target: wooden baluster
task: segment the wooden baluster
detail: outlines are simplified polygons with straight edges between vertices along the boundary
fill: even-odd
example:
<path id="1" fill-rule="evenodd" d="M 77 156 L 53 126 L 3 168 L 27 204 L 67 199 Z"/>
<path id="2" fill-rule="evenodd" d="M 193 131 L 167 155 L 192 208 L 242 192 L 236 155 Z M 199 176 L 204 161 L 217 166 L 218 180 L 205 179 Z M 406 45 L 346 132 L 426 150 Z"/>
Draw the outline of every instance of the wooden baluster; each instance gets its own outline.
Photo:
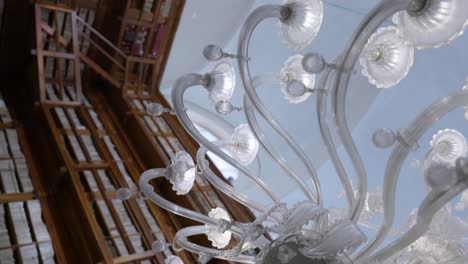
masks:
<path id="1" fill-rule="evenodd" d="M 74 61 L 75 81 L 76 96 L 75 100 L 78 102 L 83 102 L 82 93 L 81 77 L 80 54 L 79 39 L 78 34 L 77 19 L 78 17 L 76 11 L 73 11 L 72 14 L 71 22 L 72 34 L 73 52 L 75 55 Z"/>
<path id="2" fill-rule="evenodd" d="M 41 14 L 41 9 L 40 7 L 37 3 L 35 6 L 35 19 L 36 27 L 35 25 L 36 35 L 36 47 L 38 68 L 39 86 L 40 97 L 40 101 L 43 102 L 46 100 L 45 79 L 44 62 L 43 51 L 42 34 L 41 21 L 42 23 Z"/>

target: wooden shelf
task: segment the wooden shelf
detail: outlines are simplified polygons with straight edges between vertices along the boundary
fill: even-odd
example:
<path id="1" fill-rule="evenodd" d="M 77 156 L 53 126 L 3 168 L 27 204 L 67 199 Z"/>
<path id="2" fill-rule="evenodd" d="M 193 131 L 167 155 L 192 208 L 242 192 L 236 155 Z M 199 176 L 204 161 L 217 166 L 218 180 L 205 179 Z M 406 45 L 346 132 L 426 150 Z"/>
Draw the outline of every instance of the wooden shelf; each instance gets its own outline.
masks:
<path id="1" fill-rule="evenodd" d="M 158 225 L 154 214 L 145 202 L 133 200 L 122 202 L 115 197 L 115 192 L 118 188 L 125 187 L 136 189 L 135 179 L 142 173 L 142 169 L 135 164 L 116 133 L 109 131 L 115 131 L 105 114 L 98 109 L 93 108 L 94 104 L 85 99 L 85 104 L 81 106 L 63 108 L 59 106 L 44 104 L 42 106 L 47 117 L 47 124 L 53 132 L 55 143 L 66 161 L 65 169 L 72 180 L 72 186 L 80 197 L 81 206 L 89 213 L 87 220 L 94 229 L 104 257 L 103 261 L 117 261 L 122 264 L 127 258 L 131 261 L 141 260 L 145 263 L 159 263 L 165 259 L 162 254 L 148 255 L 153 241 L 157 239 L 165 240 L 162 230 L 167 227 Z M 53 100 L 57 95 L 58 90 L 49 85 L 47 97 Z M 73 90 L 68 90 L 65 95 L 73 96 Z M 175 254 L 169 251 L 164 254 Z"/>
<path id="2" fill-rule="evenodd" d="M 50 209 L 46 200 L 47 196 L 40 182 L 34 162 L 32 158 L 28 143 L 21 125 L 10 112 L 0 94 L 0 112 L 2 112 L 0 124 L 0 162 L 1 166 L 0 175 L 0 232 L 8 231 L 0 236 L 0 249 L 2 261 L 16 263 L 24 263 L 40 261 L 47 263 L 60 262 L 64 261 L 63 250 L 58 240 L 54 222 L 50 217 Z"/>

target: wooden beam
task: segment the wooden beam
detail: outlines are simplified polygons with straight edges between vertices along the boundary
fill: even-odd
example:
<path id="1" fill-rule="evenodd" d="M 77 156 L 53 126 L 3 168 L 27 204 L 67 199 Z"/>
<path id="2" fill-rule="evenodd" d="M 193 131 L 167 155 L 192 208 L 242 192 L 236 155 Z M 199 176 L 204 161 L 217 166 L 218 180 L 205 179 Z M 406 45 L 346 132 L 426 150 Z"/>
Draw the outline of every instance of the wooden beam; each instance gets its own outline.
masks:
<path id="1" fill-rule="evenodd" d="M 59 5 L 45 2 L 41 2 L 36 4 L 37 5 L 41 8 L 58 11 L 63 12 L 71 13 L 75 10 L 71 8 L 63 5 Z"/>
<path id="2" fill-rule="evenodd" d="M 149 259 L 155 256 L 155 253 L 152 251 L 146 251 L 144 252 L 138 253 L 130 255 L 114 258 L 113 261 L 114 264 L 120 264 L 131 263 L 144 260 Z"/>
<path id="3" fill-rule="evenodd" d="M 73 52 L 75 56 L 74 57 L 74 72 L 75 84 L 76 96 L 75 101 L 79 102 L 83 102 L 82 88 L 81 77 L 82 79 L 81 72 L 81 66 L 79 53 L 80 55 L 81 53 L 79 45 L 80 38 L 79 40 L 78 29 L 77 21 L 78 17 L 76 11 L 71 12 L 71 22 L 72 34 Z"/>
<path id="4" fill-rule="evenodd" d="M 40 23 L 41 27 L 48 35 L 53 36 L 55 33 L 55 27 L 52 27 L 45 22 L 46 21 L 41 21 Z M 60 36 L 59 38 L 60 42 L 64 47 L 68 47 L 69 43 L 63 36 Z"/>
<path id="5" fill-rule="evenodd" d="M 0 194 L 0 204 L 5 203 L 15 202 L 32 200 L 38 197 L 33 193 L 15 193 L 9 194 L 3 193 L 5 194 Z"/>
<path id="6" fill-rule="evenodd" d="M 75 55 L 72 53 L 59 52 L 55 51 L 47 50 L 43 50 L 42 52 L 43 56 L 48 57 L 60 58 L 64 59 L 73 60 L 75 59 Z"/>
<path id="7" fill-rule="evenodd" d="M 84 54 L 80 53 L 80 57 L 81 61 L 82 61 L 94 70 L 102 77 L 112 84 L 114 86 L 118 88 L 120 88 L 122 87 L 122 83 L 118 82 L 115 78 L 106 71 L 95 62 Z"/>
<path id="8" fill-rule="evenodd" d="M 43 50 L 42 36 L 41 19 L 41 6 L 37 4 L 36 4 L 34 8 L 35 8 L 35 20 L 36 42 L 37 64 L 38 73 L 39 81 L 38 79 L 40 96 L 40 101 L 45 101 L 46 99 L 46 89 L 45 82 L 44 78 L 45 78 Z"/>

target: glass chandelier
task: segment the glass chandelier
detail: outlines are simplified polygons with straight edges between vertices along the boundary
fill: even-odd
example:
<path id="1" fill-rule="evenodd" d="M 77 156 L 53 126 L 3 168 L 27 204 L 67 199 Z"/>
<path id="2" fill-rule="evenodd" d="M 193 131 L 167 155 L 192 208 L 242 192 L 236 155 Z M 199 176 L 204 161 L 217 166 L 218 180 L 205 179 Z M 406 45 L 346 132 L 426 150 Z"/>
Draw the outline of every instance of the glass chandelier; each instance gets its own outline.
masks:
<path id="1" fill-rule="evenodd" d="M 148 170 L 140 177 L 140 195 L 166 210 L 201 224 L 180 229 L 170 245 L 160 240 L 153 243 L 153 251 L 160 252 L 171 246 L 176 251 L 185 250 L 198 254 L 200 263 L 205 263 L 214 258 L 246 263 L 336 263 L 378 264 L 389 263 L 468 263 L 468 258 L 458 244 L 427 230 L 448 225 L 456 232 L 459 223 L 450 217 L 444 206 L 468 187 L 467 143 L 464 135 L 453 129 L 441 130 L 433 136 L 423 163 L 424 177 L 429 192 L 415 213 L 410 216 L 407 229 L 398 231 L 398 238 L 389 244 L 381 244 L 391 233 L 395 215 L 396 187 L 402 164 L 423 134 L 439 119 L 455 109 L 465 107 L 468 113 L 468 79 L 465 88 L 436 101 L 419 114 L 408 127 L 397 132 L 386 129 L 377 130 L 371 139 L 378 148 L 393 148 L 385 170 L 382 192 L 368 193 L 366 169 L 349 130 L 345 108 L 351 74 L 358 61 L 362 68 L 362 73 L 376 88 L 389 88 L 400 82 L 409 72 L 413 63 L 415 50 L 426 50 L 444 46 L 461 34 L 468 23 L 468 0 L 382 0 L 364 19 L 352 36 L 345 49 L 329 63 L 318 53 L 292 55 L 278 74 L 265 74 L 252 77 L 250 72 L 249 42 L 257 24 L 268 18 L 278 18 L 281 38 L 290 49 L 302 50 L 312 42 L 319 31 L 323 16 L 323 4 L 321 0 L 287 0 L 281 5 L 268 5 L 257 8 L 249 15 L 240 32 L 237 54 L 228 54 L 215 45 L 209 45 L 202 51 L 206 59 L 218 62 L 213 70 L 206 74 L 187 74 L 177 80 L 172 91 L 173 110 L 169 110 L 156 103 L 148 107 L 148 114 L 157 116 L 166 113 L 175 114 L 188 132 L 200 145 L 195 161 L 187 152 L 177 152 L 169 167 Z M 315 95 L 317 102 L 316 116 L 323 141 L 346 194 L 347 205 L 343 210 L 333 211 L 324 208 L 319 178 L 312 163 L 301 147 L 274 118 L 265 106 L 256 89 L 263 84 L 279 83 L 285 98 L 290 104 L 300 104 Z M 207 215 L 179 206 L 167 200 L 155 191 L 151 182 L 157 178 L 167 178 L 177 195 L 186 195 L 191 189 L 196 177 L 203 177 L 224 194 L 255 212 L 257 218 L 251 223 L 234 221 L 223 208 L 215 208 Z M 244 110 L 248 124 L 239 125 L 228 140 L 211 142 L 199 132 L 187 114 L 183 99 L 186 91 L 193 86 L 204 86 L 219 115 Z M 260 145 L 264 148 L 286 176 L 291 178 L 308 198 L 292 207 L 283 204 L 267 184 L 246 167 L 256 158 Z M 272 208 L 266 208 L 219 178 L 211 169 L 206 158 L 208 151 L 220 157 L 259 187 L 274 202 Z M 260 126 L 254 114 L 259 114 L 287 143 L 297 157 L 305 166 L 313 184 L 307 184 L 290 166 L 269 140 Z M 335 129 L 358 178 L 356 190 L 352 185 L 332 137 L 332 129 Z M 236 59 L 245 94 L 243 108 L 233 106 L 229 100 L 233 94 L 236 80 L 234 67 L 228 59 Z M 374 237 L 367 237 L 357 224 L 375 213 L 383 213 L 383 219 Z M 190 236 L 205 234 L 213 247 L 207 247 L 190 242 Z M 331 102 L 334 126 L 327 124 L 327 108 Z M 129 199 L 133 194 L 127 189 L 121 189 L 118 194 L 121 199 Z M 462 210 L 468 206 L 468 198 L 463 196 L 456 207 Z M 173 256 L 166 263 L 183 263 L 178 257 Z M 380 27 L 391 17 L 393 26 Z"/>

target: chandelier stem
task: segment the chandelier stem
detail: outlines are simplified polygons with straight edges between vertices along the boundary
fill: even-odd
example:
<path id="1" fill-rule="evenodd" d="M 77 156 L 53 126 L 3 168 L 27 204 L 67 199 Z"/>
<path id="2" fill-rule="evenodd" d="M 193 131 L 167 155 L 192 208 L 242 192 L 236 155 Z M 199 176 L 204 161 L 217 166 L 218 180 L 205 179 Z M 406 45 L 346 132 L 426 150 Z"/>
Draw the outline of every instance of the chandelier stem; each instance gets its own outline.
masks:
<path id="1" fill-rule="evenodd" d="M 211 152 L 225 161 L 244 174 L 249 178 L 272 199 L 275 204 L 279 204 L 281 202 L 278 198 L 265 182 L 258 177 L 254 175 L 244 166 L 232 158 L 218 147 L 203 136 L 194 125 L 185 110 L 185 107 L 183 99 L 185 91 L 192 86 L 200 85 L 207 86 L 207 76 L 196 74 L 188 74 L 179 78 L 176 82 L 172 92 L 172 99 L 176 115 L 183 126 L 192 137 L 202 146 L 206 147 Z"/>
<path id="2" fill-rule="evenodd" d="M 405 143 L 398 142 L 391 154 L 386 166 L 383 189 L 384 190 L 383 197 L 384 219 L 375 236 L 357 256 L 356 261 L 368 255 L 377 247 L 378 247 L 388 233 L 393 224 L 395 211 L 395 199 L 397 183 L 402 165 L 404 161 L 422 135 L 437 121 L 444 116 L 457 108 L 463 107 L 468 104 L 468 91 L 461 91 L 439 100 L 434 103 L 419 115 L 404 132 L 406 140 Z"/>
<path id="3" fill-rule="evenodd" d="M 283 171 L 292 179 L 296 182 L 304 193 L 306 197 L 311 200 L 317 202 L 314 195 L 312 191 L 306 183 L 288 166 L 286 161 L 280 153 L 276 152 L 273 146 L 264 133 L 259 125 L 255 115 L 255 110 L 253 104 L 247 96 L 244 96 L 244 110 L 246 117 L 248 123 L 251 128 L 253 133 L 270 156 Z M 278 83 L 280 78 L 277 74 L 262 74 L 253 78 L 253 83 L 255 88 L 257 89 L 264 84 L 266 84 L 269 82 L 273 82 Z"/>
<path id="4" fill-rule="evenodd" d="M 200 147 L 197 153 L 197 163 L 205 179 L 209 182 L 216 188 L 234 200 L 245 206 L 249 208 L 254 209 L 262 213 L 267 213 L 268 209 L 256 202 L 250 199 L 245 195 L 239 192 L 233 187 L 225 182 L 211 170 L 205 158 L 208 150 L 204 147 Z"/>
<path id="5" fill-rule="evenodd" d="M 351 135 L 347 120 L 346 111 L 346 102 L 347 90 L 352 71 L 363 48 L 372 34 L 385 20 L 396 12 L 407 8 L 409 4 L 412 0 L 382 0 L 380 4 L 369 13 L 354 33 L 343 54 L 342 63 L 338 63 L 337 72 L 335 76 L 334 89 L 332 101 L 333 105 L 335 123 L 338 128 L 338 134 L 343 144 L 346 151 L 350 158 L 358 176 L 358 183 L 357 202 L 352 215 L 353 220 L 359 219 L 360 214 L 363 209 L 367 192 L 367 174 L 361 157 Z"/>
<path id="6" fill-rule="evenodd" d="M 210 217 L 195 211 L 182 207 L 171 202 L 167 200 L 155 192 L 153 185 L 150 184 L 150 180 L 151 181 L 158 178 L 167 178 L 166 169 L 152 169 L 144 172 L 141 176 L 139 180 L 140 187 L 146 198 L 150 199 L 154 203 L 160 207 L 175 214 L 183 217 L 188 218 L 201 223 L 213 225 L 217 225 L 219 220 Z"/>
<path id="7" fill-rule="evenodd" d="M 242 246 L 244 242 L 244 237 L 240 235 L 240 239 L 237 246 L 231 249 L 225 250 L 219 250 L 198 245 L 189 241 L 187 237 L 205 234 L 208 233 L 207 226 L 191 226 L 179 230 L 174 238 L 173 243 L 173 247 L 177 244 L 181 245 L 183 249 L 198 254 L 202 252 L 209 255 L 214 258 L 221 259 L 243 263 L 254 264 L 255 262 L 254 257 L 245 255 L 239 254 L 242 250 Z M 236 229 L 238 227 L 232 227 Z"/>
<path id="8" fill-rule="evenodd" d="M 317 116 L 321 134 L 323 142 L 324 142 L 328 152 L 331 160 L 335 168 L 344 190 L 347 198 L 348 203 L 349 215 L 351 219 L 353 212 L 354 207 L 355 209 L 355 197 L 352 185 L 338 154 L 332 138 L 326 117 L 327 111 L 327 93 L 317 93 Z M 327 67 L 324 72 L 320 83 L 319 89 L 326 91 L 329 81 L 333 74 L 334 69 L 331 67 Z M 354 218 L 352 222 L 357 222 L 358 219 Z"/>
<path id="9" fill-rule="evenodd" d="M 288 143 L 299 158 L 305 165 L 311 176 L 314 185 L 316 200 L 319 206 L 323 206 L 322 192 L 321 191 L 320 182 L 315 169 L 305 153 L 296 141 L 285 131 L 268 111 L 255 91 L 255 88 L 252 82 L 249 67 L 249 61 L 242 59 L 238 59 L 240 75 L 246 94 L 257 110 L 275 131 Z M 287 19 L 287 17 L 283 17 L 288 14 L 289 7 L 285 6 L 271 5 L 267 5 L 258 8 L 251 13 L 245 22 L 240 33 L 238 45 L 238 55 L 244 58 L 249 58 L 248 49 L 251 35 L 258 24 L 265 19 L 270 18 Z"/>

